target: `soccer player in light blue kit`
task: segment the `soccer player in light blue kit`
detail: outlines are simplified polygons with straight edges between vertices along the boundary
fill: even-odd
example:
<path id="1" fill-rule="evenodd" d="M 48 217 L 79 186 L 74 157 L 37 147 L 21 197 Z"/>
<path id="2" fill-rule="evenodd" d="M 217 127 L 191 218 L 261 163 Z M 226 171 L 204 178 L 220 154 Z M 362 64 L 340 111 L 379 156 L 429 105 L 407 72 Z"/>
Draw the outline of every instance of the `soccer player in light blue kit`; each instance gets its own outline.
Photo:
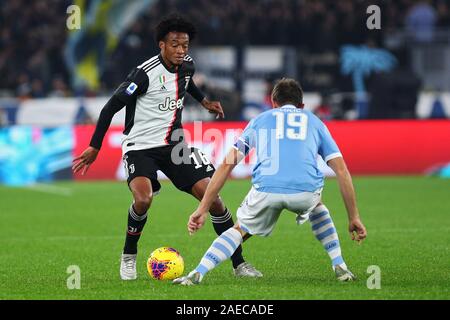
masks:
<path id="1" fill-rule="evenodd" d="M 203 226 L 210 207 L 232 170 L 249 152 L 252 148 L 256 148 L 257 158 L 252 175 L 252 188 L 237 211 L 237 224 L 218 236 L 207 251 L 196 268 L 186 276 L 173 280 L 177 284 L 188 285 L 199 284 L 206 273 L 231 256 L 238 246 L 251 235 L 269 236 L 272 231 L 283 208 L 295 213 L 299 224 L 309 220 L 315 237 L 320 241 L 330 258 L 332 267 L 339 281 L 350 281 L 356 278 L 347 267 L 342 257 L 340 245 L 336 229 L 327 207 L 321 201 L 321 195 L 324 182 L 324 178 L 317 165 L 317 155 L 321 156 L 324 160 L 335 172 L 348 215 L 349 223 L 349 230 L 352 240 L 361 241 L 366 237 L 367 232 L 359 217 L 355 194 L 350 174 L 339 150 L 331 135 L 323 122 L 312 113 L 303 109 L 303 93 L 299 83 L 292 79 L 281 79 L 275 86 L 272 93 L 273 109 L 261 114 L 250 122 L 211 180 L 204 196 L 196 211 L 191 215 L 188 224 L 188 230 L 192 234 Z"/>

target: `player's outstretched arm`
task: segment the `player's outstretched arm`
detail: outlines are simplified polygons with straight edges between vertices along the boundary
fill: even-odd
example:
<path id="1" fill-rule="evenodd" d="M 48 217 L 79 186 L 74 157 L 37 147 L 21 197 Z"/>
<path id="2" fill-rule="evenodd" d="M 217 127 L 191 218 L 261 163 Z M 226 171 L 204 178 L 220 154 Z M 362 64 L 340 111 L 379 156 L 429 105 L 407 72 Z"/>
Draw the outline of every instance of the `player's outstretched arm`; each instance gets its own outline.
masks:
<path id="1" fill-rule="evenodd" d="M 74 159 L 72 169 L 74 173 L 81 172 L 83 176 L 88 170 L 91 164 L 96 160 L 97 156 L 102 144 L 103 139 L 111 123 L 113 117 L 119 110 L 123 108 L 124 104 L 114 95 L 107 103 L 102 110 L 99 117 L 94 134 L 93 135 L 89 147 L 83 151 L 83 153 Z"/>
<path id="2" fill-rule="evenodd" d="M 358 210 L 356 202 L 356 197 L 351 177 L 344 160 L 341 156 L 333 159 L 329 160 L 327 164 L 332 168 L 336 175 L 341 193 L 345 204 L 348 215 L 349 223 L 349 231 L 353 241 L 354 240 L 359 242 L 366 238 L 367 234 L 366 228 L 361 221 Z"/>
<path id="3" fill-rule="evenodd" d="M 203 226 L 210 208 L 220 191 L 224 185 L 228 177 L 234 168 L 244 157 L 242 153 L 237 150 L 233 148 L 227 155 L 224 160 L 220 166 L 216 171 L 212 177 L 208 185 L 202 200 L 199 205 L 197 209 L 190 217 L 188 223 L 188 230 L 190 234 L 192 234 Z"/>

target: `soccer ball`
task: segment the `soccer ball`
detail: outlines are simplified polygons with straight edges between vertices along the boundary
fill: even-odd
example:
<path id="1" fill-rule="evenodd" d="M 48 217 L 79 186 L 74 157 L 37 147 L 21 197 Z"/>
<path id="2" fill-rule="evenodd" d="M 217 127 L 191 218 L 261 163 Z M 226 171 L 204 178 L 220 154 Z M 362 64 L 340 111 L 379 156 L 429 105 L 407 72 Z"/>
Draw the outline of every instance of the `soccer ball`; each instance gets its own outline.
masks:
<path id="1" fill-rule="evenodd" d="M 153 251 L 150 256 L 147 262 L 147 269 L 149 274 L 153 279 L 160 280 L 171 280 L 179 277 L 183 274 L 184 270 L 184 261 L 182 257 L 179 252 L 175 249 L 170 247 L 162 247 Z"/>

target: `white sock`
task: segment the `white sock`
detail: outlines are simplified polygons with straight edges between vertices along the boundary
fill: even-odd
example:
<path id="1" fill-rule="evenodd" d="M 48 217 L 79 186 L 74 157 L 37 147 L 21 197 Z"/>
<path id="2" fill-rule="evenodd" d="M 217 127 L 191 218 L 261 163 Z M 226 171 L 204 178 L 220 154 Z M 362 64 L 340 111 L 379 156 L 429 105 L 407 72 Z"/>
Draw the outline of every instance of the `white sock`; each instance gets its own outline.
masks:
<path id="1" fill-rule="evenodd" d="M 325 205 L 320 205 L 313 210 L 310 214 L 309 218 L 311 223 L 312 230 L 317 240 L 319 240 L 328 254 L 332 263 L 333 269 L 337 266 L 339 266 L 346 270 L 347 267 L 342 257 L 340 245 L 337 232 L 335 226 L 327 208 Z"/>
<path id="2" fill-rule="evenodd" d="M 243 241 L 243 239 L 240 232 L 234 228 L 230 228 L 217 237 L 214 241 L 201 260 L 199 264 L 193 272 L 199 272 L 203 276 L 222 262 L 230 258 L 237 248 Z"/>

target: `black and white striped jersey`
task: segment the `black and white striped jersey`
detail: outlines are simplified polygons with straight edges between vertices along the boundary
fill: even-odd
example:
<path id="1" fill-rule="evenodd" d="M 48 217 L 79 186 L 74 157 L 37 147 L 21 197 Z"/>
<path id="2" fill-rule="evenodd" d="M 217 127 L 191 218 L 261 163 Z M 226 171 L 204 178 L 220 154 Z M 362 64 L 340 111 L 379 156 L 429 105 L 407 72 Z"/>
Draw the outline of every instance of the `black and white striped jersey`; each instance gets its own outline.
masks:
<path id="1" fill-rule="evenodd" d="M 134 69 L 127 77 L 126 81 L 121 84 L 115 92 L 113 98 L 109 101 L 119 101 L 120 107 L 111 108 L 106 105 L 102 112 L 109 116 L 100 116 L 96 131 L 91 141 L 91 146 L 99 148 L 110 122 L 108 109 L 112 109 L 114 113 L 126 106 L 125 128 L 123 132 L 122 147 L 123 154 L 129 151 L 148 149 L 177 143 L 183 140 L 182 131 L 182 126 L 181 122 L 184 97 L 187 91 L 200 102 L 204 97 L 200 90 L 196 87 L 192 80 L 195 69 L 193 60 L 190 56 L 186 56 L 182 65 L 176 69 L 168 67 L 161 56 L 157 55 L 144 62 Z"/>

